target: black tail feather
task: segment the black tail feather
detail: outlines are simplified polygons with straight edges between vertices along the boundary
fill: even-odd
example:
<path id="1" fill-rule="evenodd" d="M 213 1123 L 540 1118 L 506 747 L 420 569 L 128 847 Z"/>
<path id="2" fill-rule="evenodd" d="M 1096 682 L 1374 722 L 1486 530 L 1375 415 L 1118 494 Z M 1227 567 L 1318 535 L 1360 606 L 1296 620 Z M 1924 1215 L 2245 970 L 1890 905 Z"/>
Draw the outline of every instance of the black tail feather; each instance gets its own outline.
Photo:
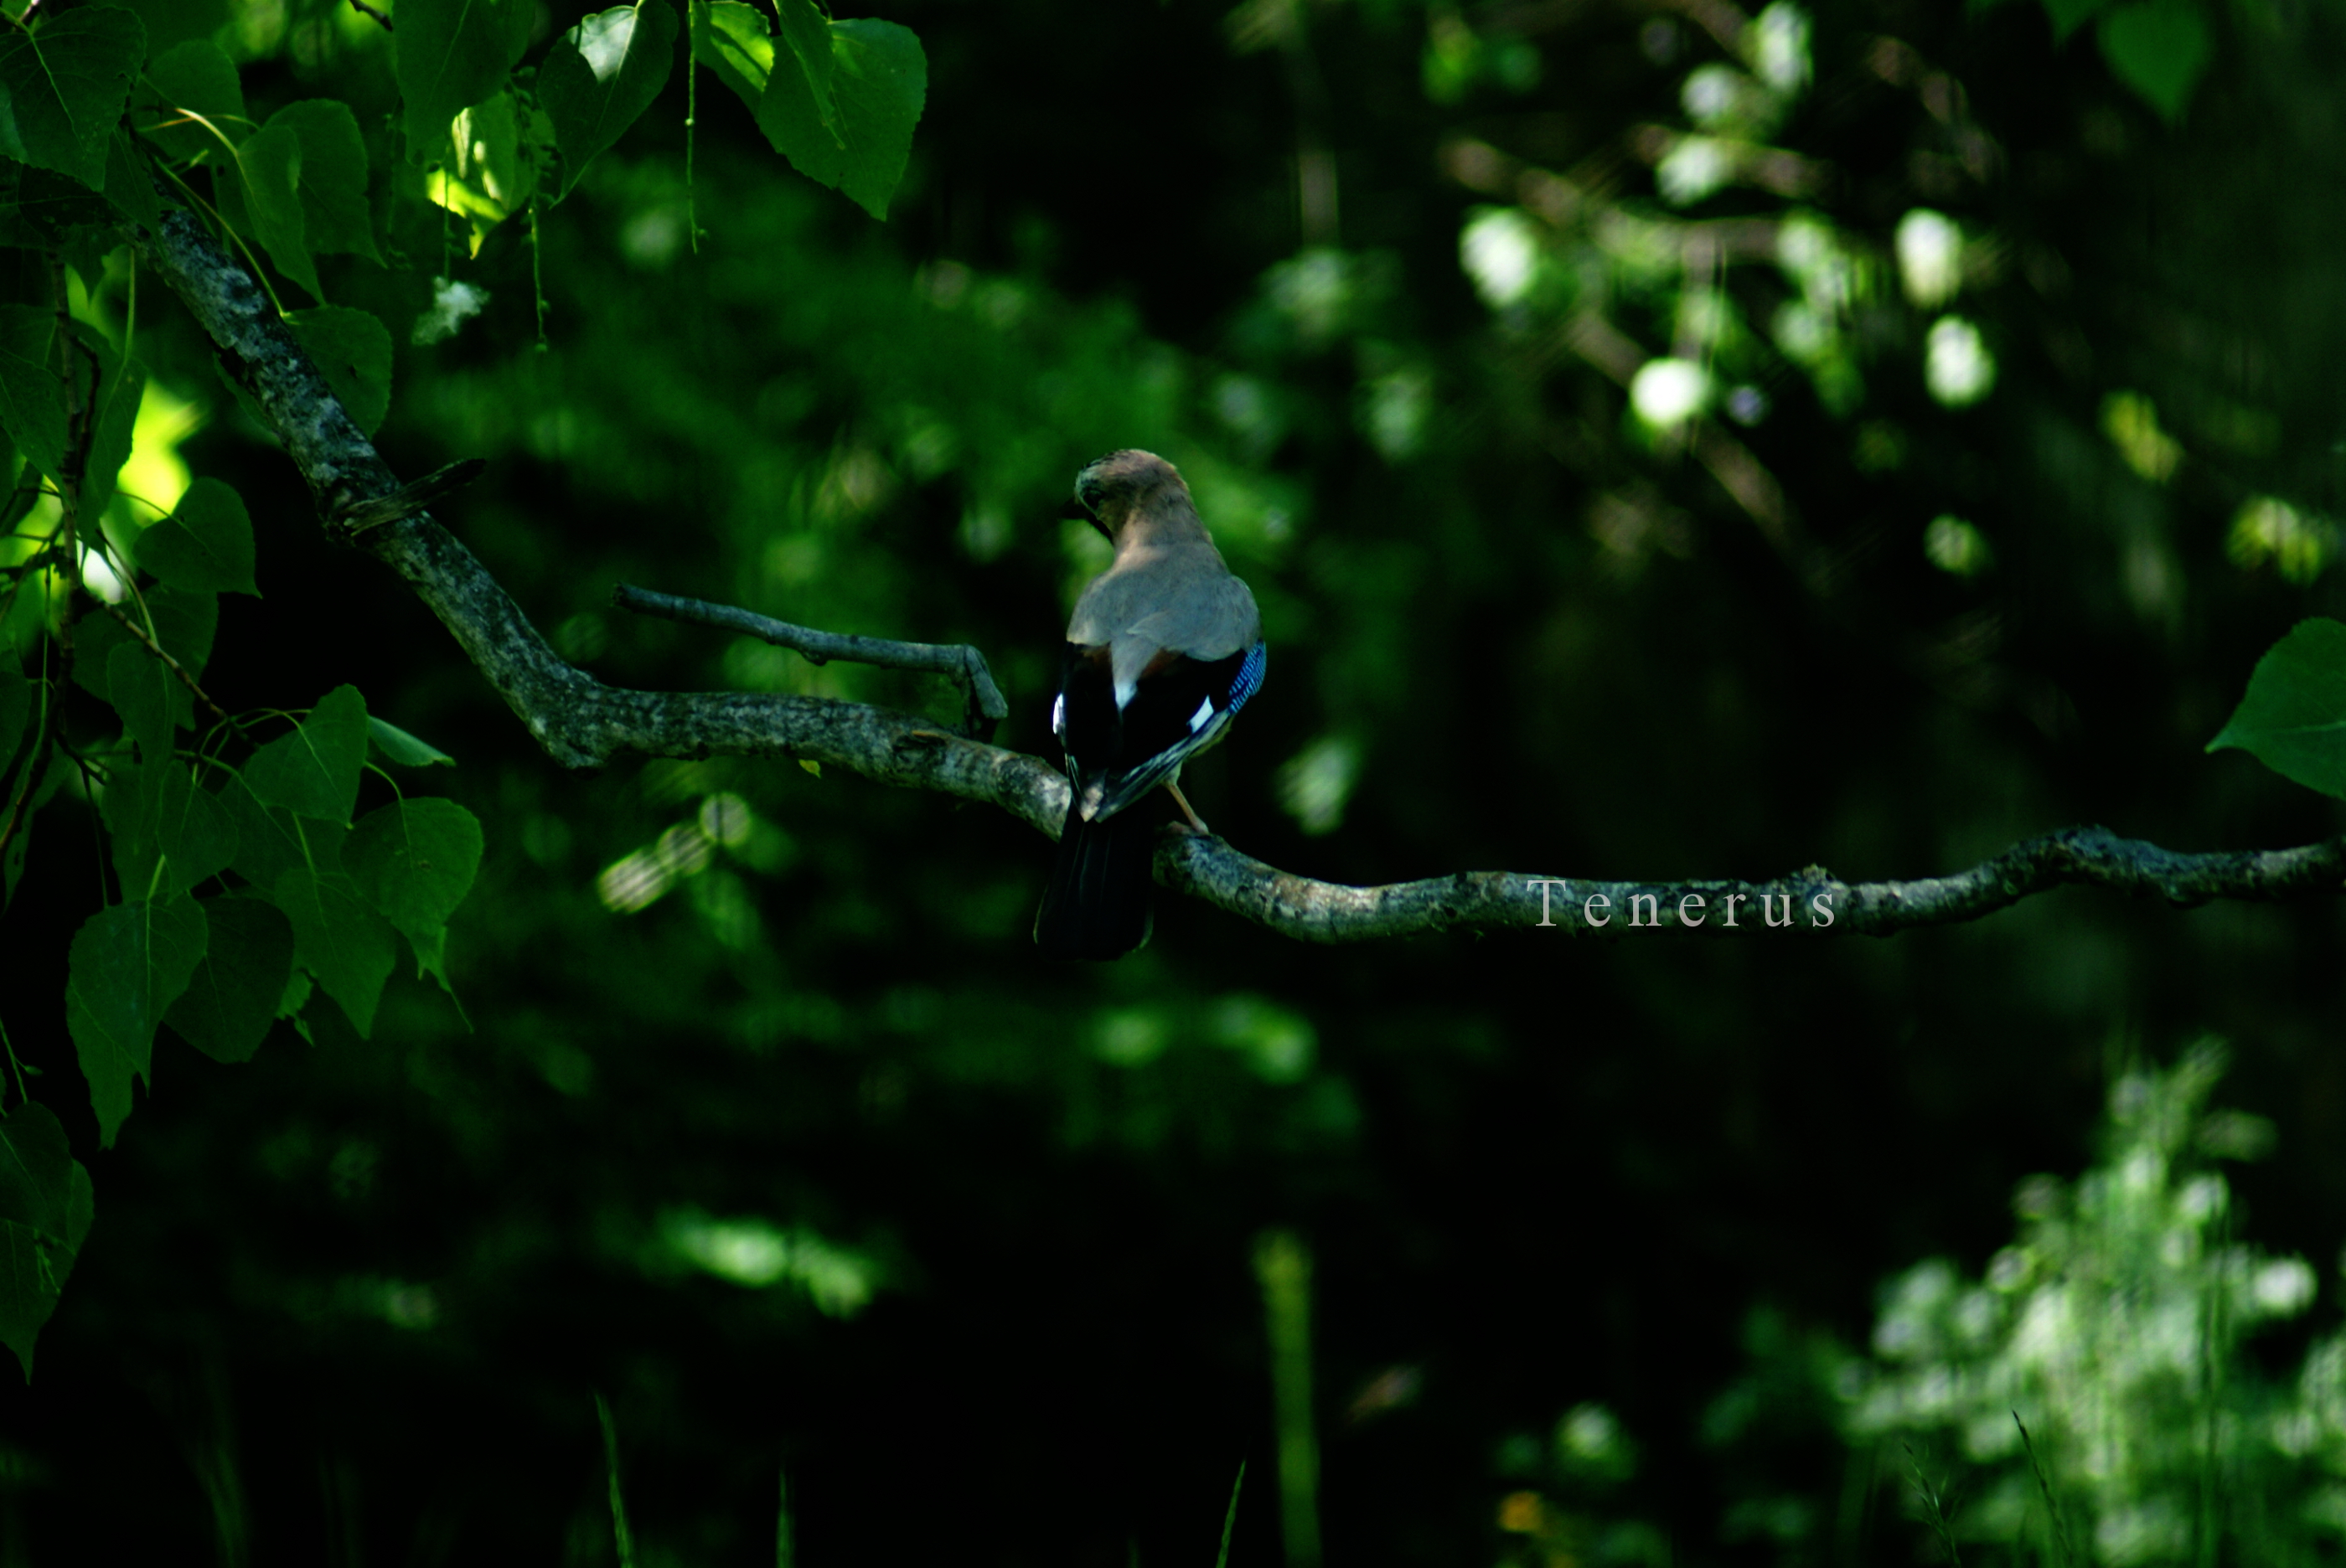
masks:
<path id="1" fill-rule="evenodd" d="M 1100 820 L 1083 821 L 1072 801 L 1035 927 L 1034 938 L 1046 958 L 1109 961 L 1138 948 L 1148 940 L 1152 927 L 1151 882 L 1156 824 L 1143 812 L 1131 809 Z"/>

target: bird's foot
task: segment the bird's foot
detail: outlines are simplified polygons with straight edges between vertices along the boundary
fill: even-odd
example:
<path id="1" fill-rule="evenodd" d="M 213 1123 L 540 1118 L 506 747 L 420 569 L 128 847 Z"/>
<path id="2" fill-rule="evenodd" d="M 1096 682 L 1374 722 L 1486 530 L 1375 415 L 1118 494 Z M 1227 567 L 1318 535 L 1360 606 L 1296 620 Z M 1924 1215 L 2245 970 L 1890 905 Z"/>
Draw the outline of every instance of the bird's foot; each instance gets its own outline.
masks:
<path id="1" fill-rule="evenodd" d="M 1190 806 L 1176 783 L 1168 783 L 1167 788 L 1186 819 L 1186 823 L 1178 822 L 1171 824 L 1177 830 L 1200 837 L 1214 837 L 1212 831 Z"/>

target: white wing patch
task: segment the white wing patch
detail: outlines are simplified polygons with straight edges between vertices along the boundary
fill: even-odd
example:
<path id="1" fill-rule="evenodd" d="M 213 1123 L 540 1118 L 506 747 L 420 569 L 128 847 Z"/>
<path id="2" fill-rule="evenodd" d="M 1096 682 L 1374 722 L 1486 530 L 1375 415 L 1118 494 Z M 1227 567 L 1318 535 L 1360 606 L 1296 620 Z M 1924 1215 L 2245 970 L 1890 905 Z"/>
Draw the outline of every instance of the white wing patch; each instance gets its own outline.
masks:
<path id="1" fill-rule="evenodd" d="M 1210 697 L 1202 698 L 1198 708 L 1188 719 L 1188 728 L 1193 735 L 1205 727 L 1213 716 L 1214 710 Z"/>
<path id="2" fill-rule="evenodd" d="M 1055 736 L 1064 738 L 1066 705 L 1065 692 L 1056 695 L 1051 715 L 1051 729 Z"/>

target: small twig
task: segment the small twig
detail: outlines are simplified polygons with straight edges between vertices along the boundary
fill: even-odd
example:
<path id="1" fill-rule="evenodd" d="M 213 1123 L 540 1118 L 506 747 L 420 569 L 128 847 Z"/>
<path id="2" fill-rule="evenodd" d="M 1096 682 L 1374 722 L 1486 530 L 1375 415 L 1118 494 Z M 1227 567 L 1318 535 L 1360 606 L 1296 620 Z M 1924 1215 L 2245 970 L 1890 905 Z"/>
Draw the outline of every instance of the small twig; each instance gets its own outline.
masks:
<path id="1" fill-rule="evenodd" d="M 158 643 L 147 628 L 116 605 L 101 599 L 97 601 L 101 607 L 131 633 L 151 655 L 158 658 L 184 684 L 193 696 L 222 721 L 233 725 L 234 721 L 225 709 L 211 698 L 177 659 Z"/>
<path id="2" fill-rule="evenodd" d="M 387 32 L 395 31 L 393 17 L 362 0 L 351 0 L 351 4 L 355 10 L 375 21 Z"/>
<path id="3" fill-rule="evenodd" d="M 486 469 L 486 461 L 469 457 L 444 466 L 386 494 L 365 501 L 347 500 L 336 506 L 329 517 L 330 524 L 340 529 L 346 538 L 352 538 L 372 528 L 397 522 L 423 514 L 437 500 L 471 483 Z"/>
<path id="4" fill-rule="evenodd" d="M 818 666 L 837 659 L 878 667 L 945 675 L 961 679 L 968 696 L 962 733 L 973 739 L 986 739 L 1009 709 L 981 652 L 968 645 L 924 645 L 817 630 L 784 623 L 744 609 L 660 594 L 621 584 L 613 589 L 612 603 L 620 608 L 686 623 L 704 625 L 741 633 L 797 652 Z"/>

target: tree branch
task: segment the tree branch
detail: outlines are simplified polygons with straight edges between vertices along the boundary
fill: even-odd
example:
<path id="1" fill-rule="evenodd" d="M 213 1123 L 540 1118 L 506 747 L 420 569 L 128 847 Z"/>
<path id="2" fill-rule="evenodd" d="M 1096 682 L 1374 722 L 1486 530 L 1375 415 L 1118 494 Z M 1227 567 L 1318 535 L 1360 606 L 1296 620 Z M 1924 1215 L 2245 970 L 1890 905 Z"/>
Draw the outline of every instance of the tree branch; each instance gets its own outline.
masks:
<path id="1" fill-rule="evenodd" d="M 614 586 L 611 602 L 620 608 L 668 619 L 739 632 L 797 652 L 818 666 L 835 659 L 891 668 L 951 676 L 962 681 L 966 699 L 963 733 L 971 739 L 986 740 L 1009 709 L 981 652 L 972 646 L 915 644 L 797 626 L 741 608 L 661 594 L 622 584 Z"/>
<path id="2" fill-rule="evenodd" d="M 182 210 L 140 239 L 143 257 L 183 299 L 220 349 L 231 373 L 256 396 L 311 487 L 326 526 L 404 576 L 551 757 L 568 767 L 592 769 L 623 753 L 691 758 L 719 754 L 811 759 L 900 787 L 934 790 L 998 806 L 1051 838 L 1058 834 L 1068 801 L 1066 779 L 1045 762 L 946 732 L 913 716 L 847 701 L 746 693 L 663 694 L 610 687 L 560 658 L 467 548 L 424 514 L 400 514 L 353 532 L 343 519 L 380 517 L 400 484 L 271 311 L 259 285 Z M 1332 944 L 1455 929 L 1527 929 L 1608 937 L 1662 928 L 1750 938 L 1871 935 L 1977 918 L 2061 884 L 2095 885 L 2191 906 L 2216 899 L 2262 901 L 2338 891 L 2346 881 L 2346 836 L 2292 850 L 2188 855 L 2083 826 L 2034 839 L 1953 877 L 1851 884 L 1815 866 L 1770 881 L 1607 882 L 1490 871 L 1365 889 L 1318 881 L 1255 861 L 1222 840 L 1168 830 L 1158 849 L 1157 875 L 1168 886 L 1297 940 Z M 688 616 L 766 636 L 746 613 L 699 606 L 716 615 Z M 783 627 L 828 657 L 853 657 L 828 636 Z"/>

